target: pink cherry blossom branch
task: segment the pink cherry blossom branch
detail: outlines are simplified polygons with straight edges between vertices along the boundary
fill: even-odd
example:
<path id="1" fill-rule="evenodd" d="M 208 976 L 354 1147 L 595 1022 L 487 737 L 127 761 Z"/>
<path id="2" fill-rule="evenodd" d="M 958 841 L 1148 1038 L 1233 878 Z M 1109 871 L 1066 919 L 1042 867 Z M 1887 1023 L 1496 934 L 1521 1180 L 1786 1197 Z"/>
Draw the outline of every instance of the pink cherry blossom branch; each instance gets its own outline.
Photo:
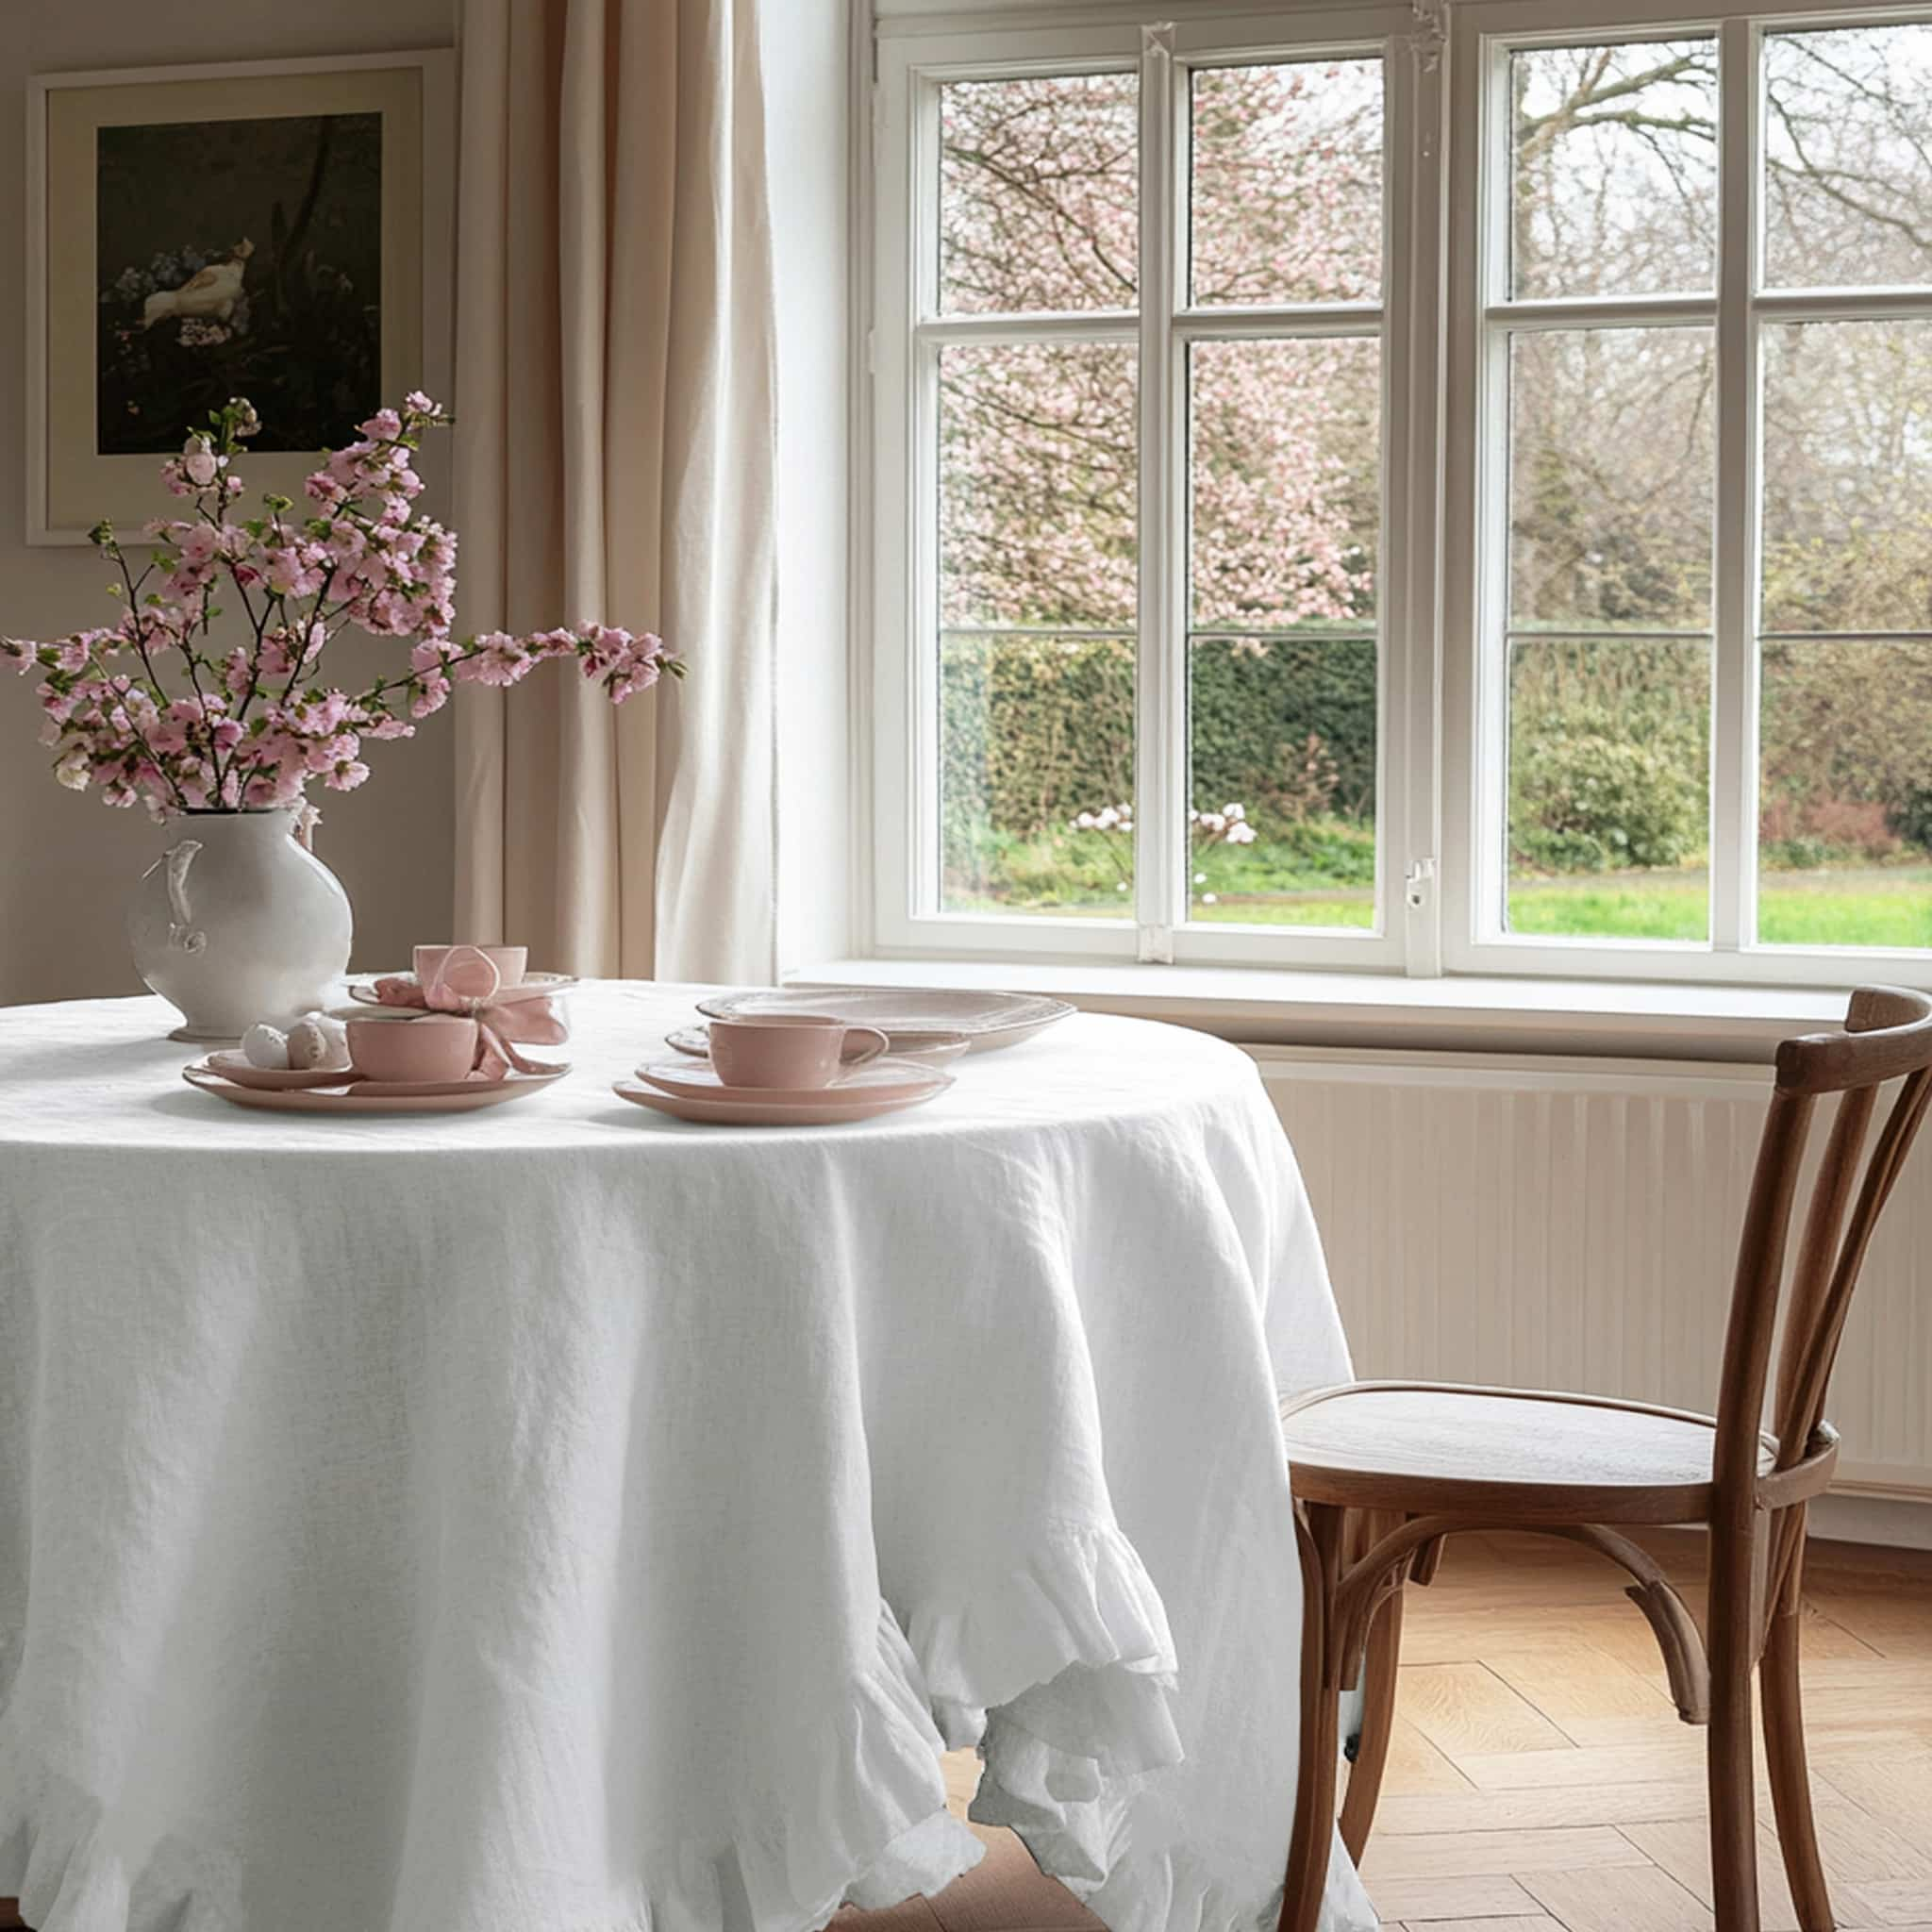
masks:
<path id="1" fill-rule="evenodd" d="M 412 462 L 422 430 L 448 423 L 441 408 L 419 392 L 361 423 L 359 440 L 326 454 L 304 488 L 315 514 L 292 524 L 289 498 L 265 495 L 263 516 L 230 520 L 243 489 L 231 465 L 260 423 L 246 400 L 234 399 L 160 467 L 170 492 L 192 501 L 192 514 L 145 526 L 156 552 L 137 576 L 110 525 L 96 525 L 92 541 L 118 564 L 127 609 L 119 626 L 42 643 L 0 638 L 0 659 L 42 670 L 43 741 L 55 747 L 57 776 L 79 790 L 97 783 L 108 802 L 124 807 L 143 798 L 154 812 L 296 805 L 311 779 L 346 791 L 367 780 L 362 741 L 414 736 L 416 722 L 444 706 L 456 681 L 512 686 L 546 658 L 569 656 L 618 704 L 685 666 L 658 637 L 595 623 L 518 636 L 500 631 L 453 640 L 457 536 L 415 508 L 424 484 Z M 377 679 L 357 695 L 314 683 L 332 638 L 351 625 L 373 636 L 410 643 L 409 670 Z M 232 585 L 246 626 L 244 641 L 223 652 L 215 644 L 218 586 Z M 176 651 L 188 693 L 170 699 L 162 660 Z M 112 671 L 108 660 L 125 648 L 140 658 L 141 679 Z"/>

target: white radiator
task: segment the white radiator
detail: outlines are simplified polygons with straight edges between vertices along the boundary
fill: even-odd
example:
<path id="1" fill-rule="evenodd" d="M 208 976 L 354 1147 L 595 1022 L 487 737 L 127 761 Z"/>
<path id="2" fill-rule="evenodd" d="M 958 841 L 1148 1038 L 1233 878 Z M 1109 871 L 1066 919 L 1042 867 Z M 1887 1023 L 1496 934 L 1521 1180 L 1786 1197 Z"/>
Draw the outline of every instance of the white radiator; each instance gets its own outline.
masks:
<path id="1" fill-rule="evenodd" d="M 1708 1411 L 1714 1406 L 1734 1253 L 1769 1084 L 1768 1069 L 1710 1064 L 1307 1049 L 1251 1047 L 1293 1144 L 1316 1208 L 1358 1374 L 1567 1388 Z M 1851 1494 L 1932 1500 L 1932 1131 L 1927 1131 L 1899 1184 L 1864 1270 L 1837 1369 L 1829 1412 L 1844 1436 L 1838 1488 Z M 1829 1124 L 1828 1106 L 1813 1129 L 1816 1147 Z"/>

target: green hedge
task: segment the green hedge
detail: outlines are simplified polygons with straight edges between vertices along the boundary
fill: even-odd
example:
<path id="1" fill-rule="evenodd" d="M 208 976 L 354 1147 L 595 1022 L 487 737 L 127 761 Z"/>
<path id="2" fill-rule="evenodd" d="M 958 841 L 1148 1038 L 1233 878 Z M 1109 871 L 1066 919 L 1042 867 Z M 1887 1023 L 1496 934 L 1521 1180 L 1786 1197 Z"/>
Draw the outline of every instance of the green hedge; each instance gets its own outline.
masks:
<path id="1" fill-rule="evenodd" d="M 1061 826 L 1076 813 L 1133 796 L 1134 652 L 1130 640 L 1062 640 L 1028 637 L 945 639 L 941 653 L 941 756 L 947 823 L 1026 836 Z M 1193 800 L 1203 809 L 1240 800 L 1259 821 L 1268 818 L 1270 798 L 1295 784 L 1312 734 L 1334 760 L 1333 809 L 1350 817 L 1373 816 L 1375 791 L 1376 649 L 1372 640 L 1311 638 L 1272 641 L 1258 650 L 1218 640 L 1192 646 Z"/>
<path id="2" fill-rule="evenodd" d="M 1705 641 L 1546 636 L 1516 640 L 1509 668 L 1509 845 L 1517 868 L 1554 874 L 1667 868 L 1695 861 L 1707 843 L 1710 660 Z M 942 643 L 941 729 L 948 867 L 975 877 L 1021 865 L 1013 841 L 1060 839 L 1074 814 L 1133 797 L 1134 651 L 1130 641 L 949 636 Z M 1191 646 L 1191 802 L 1206 810 L 1239 800 L 1283 863 L 1353 880 L 1374 843 L 1318 857 L 1312 847 L 1342 828 L 1372 826 L 1375 801 L 1376 655 L 1372 641 L 1312 634 L 1258 644 L 1214 639 Z M 1771 864 L 1815 864 L 1897 855 L 1905 842 L 1932 852 L 1932 658 L 1920 647 L 1862 641 L 1768 646 L 1765 656 L 1763 839 Z M 1091 887 L 1107 886 L 1107 851 L 1093 848 Z"/>

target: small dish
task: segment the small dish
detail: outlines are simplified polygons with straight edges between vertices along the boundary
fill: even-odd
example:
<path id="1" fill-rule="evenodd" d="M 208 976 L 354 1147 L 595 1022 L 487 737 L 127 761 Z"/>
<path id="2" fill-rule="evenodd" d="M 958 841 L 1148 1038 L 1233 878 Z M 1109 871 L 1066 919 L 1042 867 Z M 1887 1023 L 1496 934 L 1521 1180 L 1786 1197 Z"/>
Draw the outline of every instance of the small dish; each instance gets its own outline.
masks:
<path id="1" fill-rule="evenodd" d="M 240 1086 L 265 1091 L 283 1091 L 340 1086 L 354 1078 L 352 1071 L 343 1069 L 267 1069 L 254 1065 L 239 1048 L 216 1050 L 191 1070 L 207 1073 Z"/>
<path id="2" fill-rule="evenodd" d="M 385 1084 L 358 1081 L 354 1074 L 336 1074 L 334 1087 L 293 1090 L 266 1090 L 240 1085 L 208 1072 L 204 1065 L 183 1068 L 183 1078 L 191 1085 L 235 1106 L 268 1110 L 321 1114 L 441 1113 L 473 1111 L 508 1104 L 547 1088 L 570 1070 L 565 1066 L 539 1074 L 511 1074 L 498 1081 L 475 1080 L 445 1084 L 419 1083 Z"/>
<path id="3" fill-rule="evenodd" d="M 688 1123 L 744 1126 L 811 1126 L 862 1122 L 924 1104 L 955 1084 L 951 1076 L 936 1074 L 929 1083 L 912 1093 L 888 1098 L 845 1091 L 839 1086 L 814 1091 L 803 1102 L 775 1099 L 768 1090 L 746 1097 L 708 1098 L 669 1091 L 640 1080 L 613 1082 L 613 1091 L 621 1099 Z"/>
<path id="4" fill-rule="evenodd" d="M 900 1058 L 883 1058 L 851 1069 L 819 1087 L 760 1088 L 729 1085 L 711 1065 L 681 1060 L 643 1065 L 636 1069 L 636 1078 L 664 1091 L 702 1101 L 733 1102 L 772 1102 L 791 1108 L 848 1099 L 915 1100 L 929 1097 L 951 1083 L 951 1077 Z"/>

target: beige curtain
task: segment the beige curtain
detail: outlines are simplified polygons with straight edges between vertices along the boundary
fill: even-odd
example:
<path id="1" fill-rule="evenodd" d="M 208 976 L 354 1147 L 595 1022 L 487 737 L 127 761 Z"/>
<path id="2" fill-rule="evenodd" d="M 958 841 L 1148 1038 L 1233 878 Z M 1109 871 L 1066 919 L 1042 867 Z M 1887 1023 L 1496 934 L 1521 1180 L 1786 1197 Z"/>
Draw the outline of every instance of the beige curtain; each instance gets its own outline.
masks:
<path id="1" fill-rule="evenodd" d="M 774 848 L 774 311 L 755 0 L 465 0 L 461 24 L 456 458 L 461 629 L 528 629 L 590 619 L 658 631 L 688 657 L 691 675 L 616 708 L 565 666 L 545 666 L 511 692 L 465 686 L 458 700 L 457 938 L 529 942 L 534 961 L 582 974 L 766 982 L 775 968 Z"/>

